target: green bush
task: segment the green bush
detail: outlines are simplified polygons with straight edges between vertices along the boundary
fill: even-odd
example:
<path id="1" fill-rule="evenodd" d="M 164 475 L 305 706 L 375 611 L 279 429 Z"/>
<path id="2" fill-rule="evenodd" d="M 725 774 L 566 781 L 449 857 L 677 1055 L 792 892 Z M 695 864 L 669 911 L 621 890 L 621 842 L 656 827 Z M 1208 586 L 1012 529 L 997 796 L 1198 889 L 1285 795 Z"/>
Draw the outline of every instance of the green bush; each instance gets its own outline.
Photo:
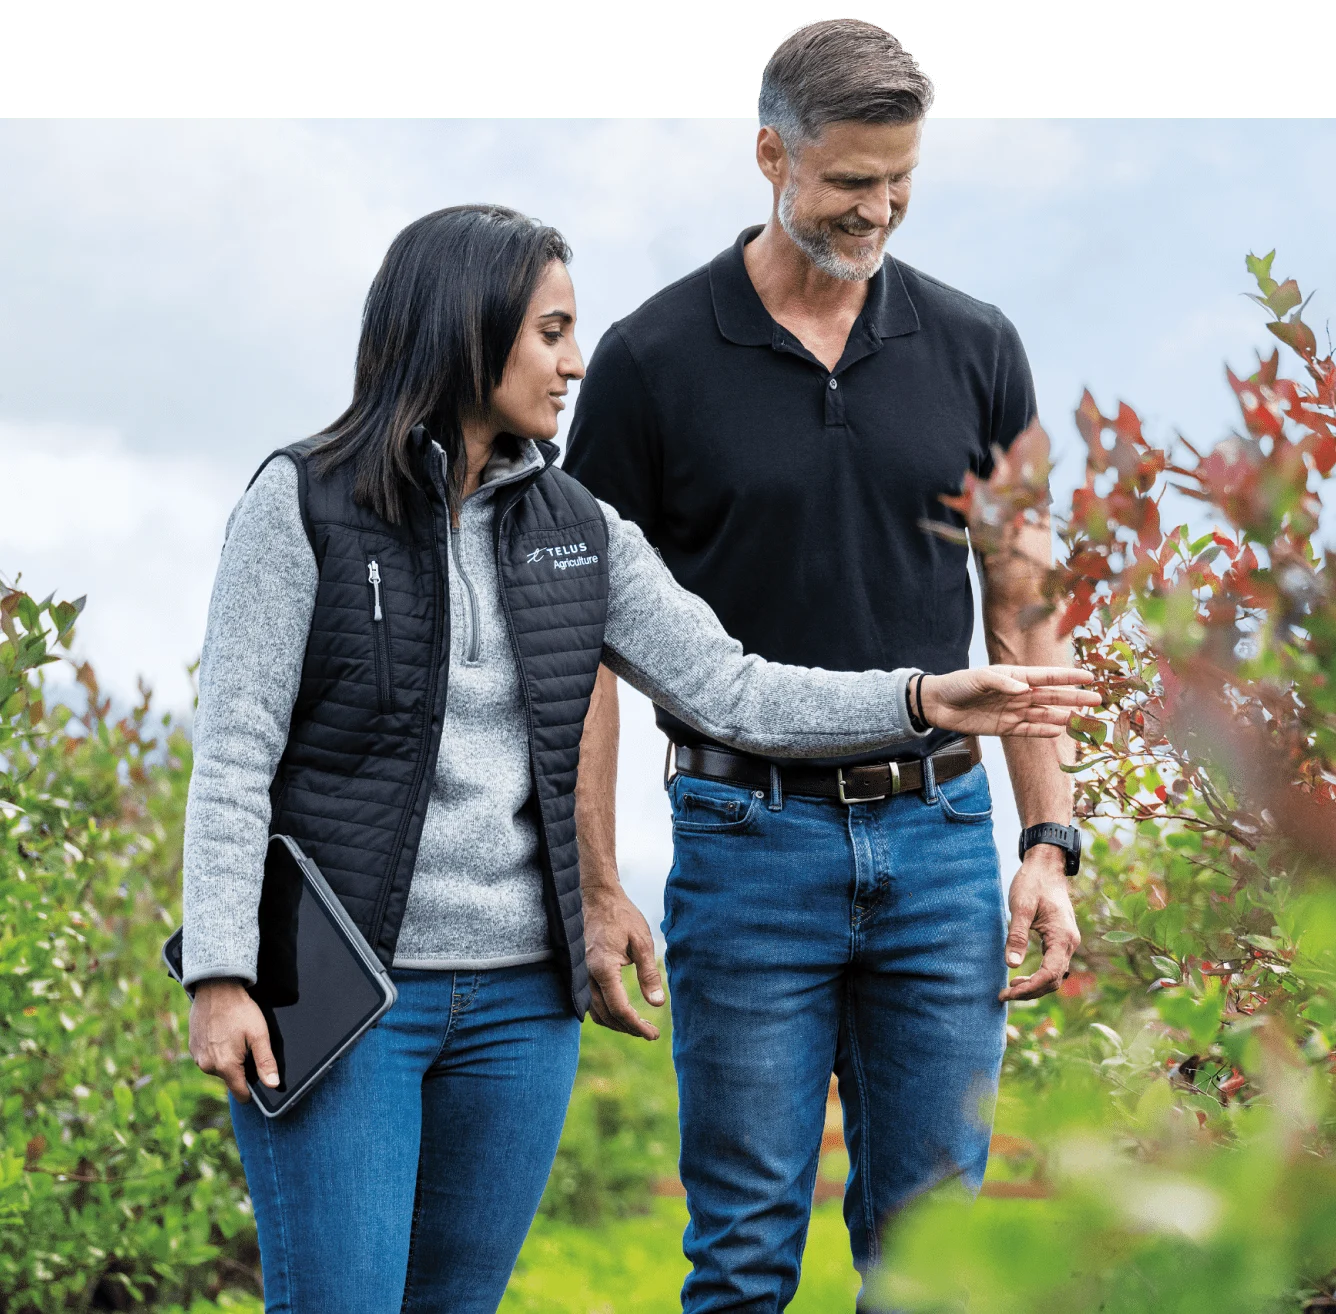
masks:
<path id="1" fill-rule="evenodd" d="M 994 1199 L 975 1209 L 943 1191 L 897 1222 L 880 1293 L 896 1309 L 1009 1314 L 1051 1307 L 1073 1314 L 1243 1314 L 1336 1308 L 1336 690 L 1336 590 L 1328 558 L 1312 542 L 1336 466 L 1336 361 L 1319 355 L 1297 283 L 1273 279 L 1269 256 L 1247 260 L 1271 334 L 1288 348 L 1296 377 L 1283 376 L 1277 351 L 1244 378 L 1226 375 L 1239 403 L 1239 429 L 1202 455 L 1183 438 L 1156 447 L 1129 405 L 1106 417 L 1087 392 L 1075 417 L 1088 449 L 1087 478 L 1061 531 L 1066 557 L 1047 574 L 1047 598 L 1104 697 L 1104 708 L 1073 719 L 1077 810 L 1092 841 L 1077 903 L 1084 944 L 1060 995 L 1012 1008 L 998 1126 L 1005 1139 L 991 1175 Z M 957 500 L 980 550 L 1009 552 L 1012 527 L 1047 511 L 1047 440 L 1036 426 L 1023 435 L 986 483 L 973 478 Z M 1165 529 L 1160 514 L 1169 490 L 1195 498 L 1208 524 Z"/>
<path id="2" fill-rule="evenodd" d="M 87 709 L 45 705 L 37 672 L 69 638 L 78 606 L 36 602 L 16 589 L 0 588 L 0 1128 L 0 1307 L 14 1314 L 88 1308 L 121 1309 L 214 1295 L 236 1284 L 259 1290 L 252 1218 L 220 1084 L 199 1074 L 185 1049 L 185 996 L 160 966 L 159 945 L 178 917 L 182 818 L 191 759 L 188 738 L 169 718 L 151 721 L 147 693 L 127 717 L 115 719 L 88 666 L 77 669 Z"/>

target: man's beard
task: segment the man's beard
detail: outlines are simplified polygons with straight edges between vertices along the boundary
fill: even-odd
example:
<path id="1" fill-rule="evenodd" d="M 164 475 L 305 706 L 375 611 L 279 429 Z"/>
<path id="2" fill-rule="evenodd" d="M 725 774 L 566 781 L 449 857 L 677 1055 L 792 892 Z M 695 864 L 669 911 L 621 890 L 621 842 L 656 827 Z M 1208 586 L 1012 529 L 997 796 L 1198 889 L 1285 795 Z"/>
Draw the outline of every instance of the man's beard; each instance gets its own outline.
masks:
<path id="1" fill-rule="evenodd" d="M 882 231 L 882 238 L 875 248 L 859 256 L 847 257 L 836 248 L 832 229 L 841 224 L 841 220 L 804 224 L 796 216 L 797 186 L 791 182 L 781 192 L 778 209 L 779 222 L 786 234 L 819 270 L 833 277 L 847 281 L 866 281 L 875 275 L 882 263 L 886 240 L 903 218 L 904 209 L 892 211 L 888 225 Z M 867 233 L 873 231 L 872 226 L 866 226 Z"/>

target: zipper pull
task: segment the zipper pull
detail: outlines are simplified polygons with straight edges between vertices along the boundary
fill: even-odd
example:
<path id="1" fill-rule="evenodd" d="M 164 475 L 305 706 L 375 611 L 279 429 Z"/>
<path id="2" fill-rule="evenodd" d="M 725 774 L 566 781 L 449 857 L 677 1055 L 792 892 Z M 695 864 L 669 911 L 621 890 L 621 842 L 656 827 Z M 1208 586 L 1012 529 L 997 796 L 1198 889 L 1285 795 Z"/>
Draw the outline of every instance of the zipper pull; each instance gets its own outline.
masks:
<path id="1" fill-rule="evenodd" d="M 377 560 L 372 559 L 369 563 L 368 570 L 368 578 L 373 587 L 374 597 L 374 604 L 373 619 L 378 622 L 383 620 L 383 616 L 380 598 L 380 574 Z"/>

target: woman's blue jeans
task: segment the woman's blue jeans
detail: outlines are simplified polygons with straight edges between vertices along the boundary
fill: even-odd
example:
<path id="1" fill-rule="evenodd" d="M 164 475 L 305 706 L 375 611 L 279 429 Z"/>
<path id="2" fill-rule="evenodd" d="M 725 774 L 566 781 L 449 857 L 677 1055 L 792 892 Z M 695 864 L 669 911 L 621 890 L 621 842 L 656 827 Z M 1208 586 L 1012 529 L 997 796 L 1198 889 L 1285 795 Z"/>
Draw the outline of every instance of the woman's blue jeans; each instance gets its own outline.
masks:
<path id="1" fill-rule="evenodd" d="M 565 982 L 552 962 L 477 972 L 392 971 L 400 996 L 389 1012 L 291 1113 L 269 1121 L 251 1104 L 232 1103 L 232 1116 L 258 1226 L 267 1310 L 306 1314 L 492 1314 L 496 1309 L 537 1208 L 555 1156 L 578 1061 L 579 1029 Z"/>
<path id="2" fill-rule="evenodd" d="M 977 1190 L 987 1161 L 992 1106 L 1004 1045 L 1005 919 L 987 779 L 982 767 L 927 791 L 854 806 L 678 776 L 672 781 L 675 859 L 665 895 L 665 922 L 682 1136 L 681 1173 L 691 1214 L 683 1246 L 693 1266 L 682 1293 L 685 1311 L 768 1313 L 786 1308 L 797 1286 L 818 1165 L 829 1079 L 837 1075 L 850 1163 L 844 1206 L 856 1266 L 864 1273 L 878 1258 L 879 1230 L 893 1211 L 931 1184 L 953 1175 Z"/>

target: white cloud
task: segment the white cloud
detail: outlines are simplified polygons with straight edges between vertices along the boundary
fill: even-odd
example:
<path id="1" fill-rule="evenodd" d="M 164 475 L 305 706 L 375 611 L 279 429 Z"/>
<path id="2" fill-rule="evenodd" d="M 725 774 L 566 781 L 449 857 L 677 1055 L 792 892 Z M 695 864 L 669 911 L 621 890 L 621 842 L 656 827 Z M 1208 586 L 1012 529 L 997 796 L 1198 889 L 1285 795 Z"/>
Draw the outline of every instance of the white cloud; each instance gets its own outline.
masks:
<path id="1" fill-rule="evenodd" d="M 925 126 L 922 161 L 915 180 L 922 186 L 955 185 L 1006 193 L 1010 204 L 1022 196 L 1029 205 L 1041 200 L 1049 193 L 1068 189 L 1089 160 L 1089 145 L 1074 124 L 1060 121 L 1036 120 L 959 120 L 930 118 Z"/>
<path id="2" fill-rule="evenodd" d="M 116 433 L 68 426 L 0 423 L 0 469 L 17 496 L 6 496 L 4 520 L 0 522 L 0 571 L 10 580 L 21 573 L 23 588 L 39 597 L 51 593 L 69 601 L 87 594 L 88 605 L 77 626 L 76 654 L 89 658 L 108 692 L 127 698 L 141 674 L 159 693 L 163 707 L 189 709 L 190 690 L 185 668 L 202 641 L 210 585 L 233 495 L 208 462 L 194 458 L 145 457 L 128 451 Z"/>

